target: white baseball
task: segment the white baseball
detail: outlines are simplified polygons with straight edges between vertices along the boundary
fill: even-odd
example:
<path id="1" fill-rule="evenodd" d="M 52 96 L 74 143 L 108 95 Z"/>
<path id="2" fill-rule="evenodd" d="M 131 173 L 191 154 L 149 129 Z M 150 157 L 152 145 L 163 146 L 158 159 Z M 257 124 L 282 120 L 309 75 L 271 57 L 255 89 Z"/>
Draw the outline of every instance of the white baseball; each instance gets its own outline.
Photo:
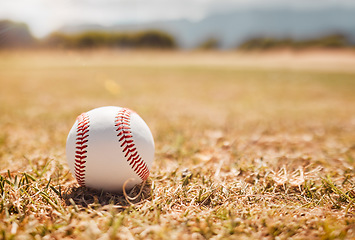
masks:
<path id="1" fill-rule="evenodd" d="M 149 128 L 142 118 L 136 113 L 126 108 L 109 106 L 94 109 L 78 116 L 68 135 L 66 146 L 66 153 L 68 162 L 71 172 L 75 177 L 80 185 L 95 189 L 109 191 L 122 191 L 124 183 L 127 181 L 126 189 L 128 189 L 148 178 L 154 158 L 154 140 Z"/>

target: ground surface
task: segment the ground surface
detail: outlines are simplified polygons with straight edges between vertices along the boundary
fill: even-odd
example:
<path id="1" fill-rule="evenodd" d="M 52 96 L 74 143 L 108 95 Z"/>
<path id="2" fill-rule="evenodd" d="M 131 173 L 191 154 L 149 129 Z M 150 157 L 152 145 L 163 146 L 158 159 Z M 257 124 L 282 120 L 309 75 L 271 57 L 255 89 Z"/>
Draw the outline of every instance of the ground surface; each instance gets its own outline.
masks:
<path id="1" fill-rule="evenodd" d="M 326 52 L 298 53 L 283 52 L 262 54 L 258 53 L 207 53 L 189 52 L 171 53 L 103 51 L 91 52 L 0 52 L 0 239 L 207 239 L 354 239 L 355 232 L 355 53 Z M 149 181 L 138 199 L 129 203 L 122 195 L 91 191 L 79 187 L 69 172 L 65 157 L 65 141 L 70 128 L 80 113 L 104 105 L 125 106 L 138 112 L 151 128 L 156 143 L 156 157 Z M 130 196 L 137 194 L 139 188 L 131 190 Z"/>

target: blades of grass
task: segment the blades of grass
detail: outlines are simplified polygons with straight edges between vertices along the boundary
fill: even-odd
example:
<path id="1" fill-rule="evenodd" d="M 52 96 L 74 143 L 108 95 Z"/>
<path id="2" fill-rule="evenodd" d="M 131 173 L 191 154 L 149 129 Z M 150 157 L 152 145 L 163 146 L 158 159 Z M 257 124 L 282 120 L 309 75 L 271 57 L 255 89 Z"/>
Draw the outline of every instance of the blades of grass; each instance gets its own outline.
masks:
<path id="1" fill-rule="evenodd" d="M 51 178 L 50 178 L 45 188 L 46 189 L 48 189 L 49 185 L 51 181 Z"/>
<path id="2" fill-rule="evenodd" d="M 4 179 L 4 183 L 6 183 L 11 186 L 13 187 L 13 183 L 6 179 Z M 5 185 L 4 184 L 4 186 L 5 186 Z"/>
<path id="3" fill-rule="evenodd" d="M 324 184 L 325 182 L 326 186 L 330 188 L 333 192 L 337 194 L 341 197 L 347 199 L 350 203 L 353 199 L 350 196 L 346 194 L 334 184 L 331 180 L 329 176 L 326 177 L 328 178 L 322 178 Z"/>
<path id="4" fill-rule="evenodd" d="M 24 174 L 24 177 L 26 181 L 26 184 L 29 184 L 29 181 L 28 176 L 25 172 Z"/>
<path id="5" fill-rule="evenodd" d="M 349 210 L 351 206 L 351 205 L 355 203 L 355 199 L 353 199 L 347 206 L 345 210 L 345 214 L 343 215 L 347 216 Z"/>
<path id="6" fill-rule="evenodd" d="M 69 201 L 72 205 L 74 208 L 75 212 L 79 212 L 79 210 L 77 206 L 72 198 L 70 198 Z"/>
<path id="7" fill-rule="evenodd" d="M 213 195 L 217 189 L 212 189 L 210 193 L 206 193 L 203 195 L 201 200 L 203 201 L 200 203 L 201 206 L 206 204 L 207 202 Z"/>
<path id="8" fill-rule="evenodd" d="M 46 162 L 46 163 L 44 167 L 43 168 L 43 169 L 39 175 L 41 177 L 42 177 L 44 173 L 48 170 L 48 167 L 51 161 L 51 160 L 47 161 Z"/>
<path id="9" fill-rule="evenodd" d="M 13 184 L 14 188 L 18 188 L 18 175 L 16 175 L 14 179 L 14 183 Z"/>
<path id="10" fill-rule="evenodd" d="M 27 173 L 24 173 L 26 177 L 28 180 L 28 178 L 32 180 L 33 181 L 37 181 L 37 179 L 31 175 Z M 29 184 L 29 181 L 27 180 L 28 182 Z"/>
<path id="11" fill-rule="evenodd" d="M 25 177 L 22 173 L 22 175 L 19 182 L 19 186 L 21 187 L 25 185 Z"/>
<path id="12" fill-rule="evenodd" d="M 197 202 L 200 203 L 201 202 L 201 198 L 203 191 L 203 189 L 200 189 L 199 192 Z"/>
<path id="13" fill-rule="evenodd" d="M 190 183 L 191 175 L 187 175 L 184 179 L 182 185 L 182 186 L 186 186 Z"/>
<path id="14" fill-rule="evenodd" d="M 332 197 L 331 197 L 329 192 L 328 191 L 327 195 L 331 202 L 332 202 L 333 206 L 334 206 L 339 209 L 342 207 L 334 201 L 333 201 Z"/>
<path id="15" fill-rule="evenodd" d="M 52 201 L 46 193 L 42 192 L 40 194 L 48 203 L 49 204 L 58 211 L 60 210 L 58 206 Z"/>
<path id="16" fill-rule="evenodd" d="M 22 193 L 26 195 L 28 196 L 26 197 L 28 197 L 30 202 L 33 204 L 35 204 L 35 203 L 32 198 L 31 195 L 27 192 L 28 191 L 24 189 Z"/>
<path id="17" fill-rule="evenodd" d="M 4 185 L 5 181 L 4 181 L 3 177 L 0 176 L 0 186 L 1 194 L 5 193 L 4 192 Z"/>
<path id="18" fill-rule="evenodd" d="M 60 197 L 61 197 L 61 193 L 60 189 L 61 189 L 59 185 L 59 192 L 54 186 L 50 186 L 51 189 Z"/>
<path id="19" fill-rule="evenodd" d="M 7 173 L 10 180 L 13 179 L 11 177 L 10 170 L 7 170 Z"/>

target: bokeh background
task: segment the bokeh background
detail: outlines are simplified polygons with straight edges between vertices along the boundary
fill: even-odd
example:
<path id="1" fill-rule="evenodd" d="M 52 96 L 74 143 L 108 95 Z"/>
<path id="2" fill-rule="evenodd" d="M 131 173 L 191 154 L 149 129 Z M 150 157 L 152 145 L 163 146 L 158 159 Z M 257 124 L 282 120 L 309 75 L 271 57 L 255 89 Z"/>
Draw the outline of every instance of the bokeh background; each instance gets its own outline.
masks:
<path id="1" fill-rule="evenodd" d="M 15 0 L 0 2 L 0 48 L 21 47 L 80 48 L 106 47 L 121 48 L 150 47 L 188 49 L 248 49 L 293 48 L 299 49 L 308 47 L 329 48 L 338 48 L 353 47 L 355 43 L 355 2 L 350 0 L 297 1 L 279 0 L 254 0 L 250 1 L 240 0 L 193 0 L 189 1 L 165 0 L 106 0 L 102 1 L 86 0 L 47 1 L 43 0 Z"/>

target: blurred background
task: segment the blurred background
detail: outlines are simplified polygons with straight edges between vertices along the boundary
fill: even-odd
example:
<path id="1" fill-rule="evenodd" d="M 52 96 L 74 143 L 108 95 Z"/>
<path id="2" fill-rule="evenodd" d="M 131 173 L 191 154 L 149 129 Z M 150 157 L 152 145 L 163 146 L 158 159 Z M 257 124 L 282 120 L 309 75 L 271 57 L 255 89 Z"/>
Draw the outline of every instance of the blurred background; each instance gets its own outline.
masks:
<path id="1" fill-rule="evenodd" d="M 355 48 L 355 0 L 318 0 L 314 1 L 270 0 L 138 0 L 68 0 L 58 1 L 36 0 L 1 0 L 0 5 L 0 48 L 65 48 L 69 49 L 82 48 L 156 48 L 189 50 L 194 49 L 212 49 L 229 50 L 233 49 L 254 50 L 285 48 L 293 49 L 318 48 Z"/>

